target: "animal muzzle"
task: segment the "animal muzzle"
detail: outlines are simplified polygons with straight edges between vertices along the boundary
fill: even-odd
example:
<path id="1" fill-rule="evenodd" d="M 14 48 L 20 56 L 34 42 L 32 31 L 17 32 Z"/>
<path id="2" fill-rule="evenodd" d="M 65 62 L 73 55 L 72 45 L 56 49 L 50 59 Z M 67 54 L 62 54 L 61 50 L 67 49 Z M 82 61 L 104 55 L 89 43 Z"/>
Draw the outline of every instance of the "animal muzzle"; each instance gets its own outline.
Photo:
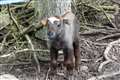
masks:
<path id="1" fill-rule="evenodd" d="M 55 38 L 55 32 L 48 32 L 47 35 L 48 35 L 48 39 L 52 40 L 53 39 Z"/>

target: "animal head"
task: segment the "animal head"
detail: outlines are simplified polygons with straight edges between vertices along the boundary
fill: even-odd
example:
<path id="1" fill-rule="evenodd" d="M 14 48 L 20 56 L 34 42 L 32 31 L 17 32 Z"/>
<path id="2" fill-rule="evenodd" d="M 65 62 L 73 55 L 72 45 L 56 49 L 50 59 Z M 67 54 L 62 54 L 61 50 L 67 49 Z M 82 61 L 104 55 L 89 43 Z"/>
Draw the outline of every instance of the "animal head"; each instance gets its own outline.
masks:
<path id="1" fill-rule="evenodd" d="M 66 18 L 65 20 L 63 16 L 52 16 L 54 17 L 50 17 L 46 19 L 41 20 L 41 23 L 45 26 L 47 26 L 48 30 L 47 35 L 48 33 L 48 38 L 51 40 L 56 38 L 60 36 L 64 33 L 64 24 L 68 24 L 68 20 Z"/>

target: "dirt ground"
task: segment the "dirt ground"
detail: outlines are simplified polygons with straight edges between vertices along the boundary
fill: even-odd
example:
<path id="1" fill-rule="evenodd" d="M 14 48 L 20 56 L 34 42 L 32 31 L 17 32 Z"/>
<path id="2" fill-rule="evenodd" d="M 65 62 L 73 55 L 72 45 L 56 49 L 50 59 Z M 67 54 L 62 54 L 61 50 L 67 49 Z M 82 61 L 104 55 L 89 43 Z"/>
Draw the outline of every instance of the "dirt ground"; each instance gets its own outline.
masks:
<path id="1" fill-rule="evenodd" d="M 115 72 L 119 70 L 120 70 L 120 64 L 116 64 L 111 62 L 104 66 L 101 71 L 98 71 L 98 69 L 100 65 L 105 59 L 103 54 L 105 49 L 106 49 L 106 44 L 112 41 L 113 41 L 113 39 L 111 39 L 99 41 L 97 43 L 96 39 L 104 35 L 85 36 L 80 35 L 80 42 L 81 58 L 80 69 L 79 73 L 75 74 L 73 79 L 72 80 L 103 80 L 120 80 L 120 74 L 114 76 L 104 77 L 100 79 L 89 79 L 94 76 L 98 76 Z M 50 73 L 49 66 L 49 62 L 40 61 L 40 73 L 38 73 L 38 70 L 35 65 L 31 62 L 25 62 L 17 64 L 0 64 L 0 74 L 11 74 L 15 76 L 20 80 L 66 80 L 69 79 L 65 77 L 65 70 L 61 67 L 62 66 L 58 67 L 58 73 L 54 75 L 51 75 Z M 75 71 L 74 73 L 76 73 Z"/>

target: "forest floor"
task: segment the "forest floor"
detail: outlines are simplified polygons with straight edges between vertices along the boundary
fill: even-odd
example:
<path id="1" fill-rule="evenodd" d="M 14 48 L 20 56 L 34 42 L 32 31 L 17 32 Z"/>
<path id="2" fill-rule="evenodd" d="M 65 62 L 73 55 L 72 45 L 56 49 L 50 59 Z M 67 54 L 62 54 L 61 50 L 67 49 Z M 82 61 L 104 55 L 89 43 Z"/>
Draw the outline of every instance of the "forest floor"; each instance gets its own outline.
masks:
<path id="1" fill-rule="evenodd" d="M 81 29 L 80 36 L 79 40 L 80 42 L 80 53 L 81 57 L 80 62 L 81 60 L 79 73 L 78 74 L 75 70 L 73 76 L 67 76 L 66 78 L 66 72 L 62 66 L 61 67 L 61 62 L 58 68 L 58 72 L 53 75 L 49 73 L 53 72 L 51 71 L 50 70 L 50 63 L 49 51 L 50 50 L 46 49 L 46 42 L 38 39 L 35 34 L 36 34 L 37 30 L 41 29 L 41 25 L 39 25 L 39 21 L 40 20 L 36 19 L 38 17 L 35 12 L 38 12 L 34 10 L 33 5 L 29 6 L 25 6 L 26 4 L 23 5 L 23 9 L 21 6 L 11 5 L 0 7 L 1 12 L 0 13 L 0 19 L 3 18 L 0 22 L 0 80 L 69 80 L 82 80 L 120 80 L 120 38 L 119 40 L 120 34 L 120 4 L 120 0 L 77 0 L 80 1 L 76 5 L 75 11 L 77 8 L 76 14 L 77 14 L 81 24 Z M 36 63 L 32 60 L 30 59 L 36 59 L 35 57 L 36 55 L 39 61 L 39 67 L 36 67 Z M 62 56 L 60 52 L 59 58 L 59 62 L 63 61 L 63 54 Z M 43 34 L 37 33 L 41 40 L 41 34 L 44 38 Z M 37 17 L 35 19 L 34 13 Z M 15 78 L 16 76 L 16 79 L 12 79 Z M 10 76 L 13 75 L 13 77 Z M 10 17 L 11 19 L 8 18 Z M 94 33 L 91 32 L 93 31 Z"/>
<path id="2" fill-rule="evenodd" d="M 75 74 L 73 80 L 120 80 L 120 74 L 118 74 L 114 75 L 114 72 L 119 71 L 120 67 L 120 65 L 113 62 L 107 63 L 109 64 L 104 65 L 100 71 L 98 70 L 101 63 L 105 61 L 104 54 L 105 48 L 106 50 L 106 45 L 110 42 L 114 40 L 112 39 L 109 39 L 100 41 L 96 41 L 96 39 L 102 37 L 103 35 L 99 34 L 101 35 L 87 36 L 89 35 L 82 36 L 84 35 L 80 35 L 80 42 L 81 58 L 80 69 L 79 73 Z M 20 80 L 68 80 L 65 78 L 65 74 L 63 68 L 59 67 L 58 68 L 58 73 L 54 75 L 50 75 L 49 62 L 40 61 L 40 73 L 38 73 L 38 70 L 34 64 L 30 62 L 26 62 L 18 64 L 0 64 L 0 74 L 11 74 L 15 76 Z M 113 73 L 113 75 L 109 75 L 109 74 Z M 117 39 L 115 38 L 113 39 L 115 40 Z M 108 75 L 108 76 L 106 75 L 107 73 Z M 13 80 L 12 78 L 11 80 Z M 94 78 L 91 78 L 92 77 Z"/>

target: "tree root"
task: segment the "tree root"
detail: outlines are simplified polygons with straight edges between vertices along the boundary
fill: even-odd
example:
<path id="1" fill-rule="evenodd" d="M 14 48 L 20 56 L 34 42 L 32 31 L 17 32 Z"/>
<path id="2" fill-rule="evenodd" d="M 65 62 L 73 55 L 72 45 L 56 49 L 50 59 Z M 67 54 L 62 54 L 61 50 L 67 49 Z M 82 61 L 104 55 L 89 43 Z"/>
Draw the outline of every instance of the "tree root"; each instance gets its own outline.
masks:
<path id="1" fill-rule="evenodd" d="M 86 80 L 100 80 L 104 78 L 112 77 L 118 75 L 120 75 L 120 71 L 116 72 L 114 72 L 109 74 L 99 75 L 101 76 L 92 77 Z"/>
<path id="2" fill-rule="evenodd" d="M 98 39 L 95 40 L 98 41 L 105 39 L 116 37 L 119 37 L 120 35 L 120 33 L 114 33 L 116 34 L 111 34 Z"/>
<path id="3" fill-rule="evenodd" d="M 117 40 L 112 42 L 108 44 L 108 45 L 104 52 L 104 56 L 106 60 L 107 61 L 105 61 L 102 63 L 100 65 L 98 69 L 99 72 L 102 70 L 103 66 L 109 63 L 110 62 L 116 62 L 116 60 L 114 60 L 114 59 L 109 57 L 109 55 L 110 57 L 109 51 L 112 49 L 113 45 L 120 43 L 120 39 Z M 116 57 L 114 55 L 110 55 L 113 57 Z M 113 52 L 113 54 L 114 54 L 114 53 Z M 119 53 L 118 52 L 118 54 L 119 54 Z"/>

